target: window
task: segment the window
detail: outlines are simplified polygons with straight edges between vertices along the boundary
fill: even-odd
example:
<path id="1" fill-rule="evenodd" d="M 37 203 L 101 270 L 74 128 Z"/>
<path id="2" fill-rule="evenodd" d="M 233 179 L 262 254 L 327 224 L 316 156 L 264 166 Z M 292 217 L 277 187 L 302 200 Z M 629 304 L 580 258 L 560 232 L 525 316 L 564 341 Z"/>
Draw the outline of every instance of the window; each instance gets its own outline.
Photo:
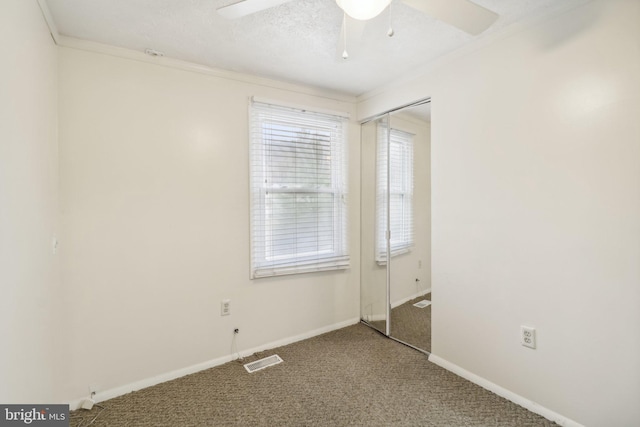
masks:
<path id="1" fill-rule="evenodd" d="M 252 278 L 346 268 L 350 265 L 347 249 L 347 199 L 345 137 L 345 117 L 336 116 L 258 102 L 253 100 L 250 111 L 251 239 Z"/>
<path id="2" fill-rule="evenodd" d="M 378 128 L 377 171 L 376 234 L 376 262 L 381 263 L 386 262 L 386 247 L 385 232 L 387 225 L 387 153 L 389 152 L 390 160 L 389 164 L 390 182 L 389 200 L 390 222 L 390 247 L 392 256 L 408 252 L 413 245 L 413 134 L 391 128 L 390 133 L 390 144 L 387 148 L 387 126 L 379 123 Z"/>

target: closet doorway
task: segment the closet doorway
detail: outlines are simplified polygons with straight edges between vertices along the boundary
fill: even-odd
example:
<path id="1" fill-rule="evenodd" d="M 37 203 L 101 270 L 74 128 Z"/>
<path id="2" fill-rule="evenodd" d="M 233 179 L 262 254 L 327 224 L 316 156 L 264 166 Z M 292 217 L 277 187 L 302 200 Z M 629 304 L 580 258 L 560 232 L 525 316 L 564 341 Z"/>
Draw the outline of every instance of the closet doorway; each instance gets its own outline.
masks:
<path id="1" fill-rule="evenodd" d="M 431 132 L 430 99 L 427 98 L 383 113 L 362 123 L 361 135 L 361 318 L 363 322 L 391 338 L 427 353 L 431 352 L 431 314 L 432 306 L 431 289 L 430 246 L 431 200 L 430 187 L 430 136 Z"/>

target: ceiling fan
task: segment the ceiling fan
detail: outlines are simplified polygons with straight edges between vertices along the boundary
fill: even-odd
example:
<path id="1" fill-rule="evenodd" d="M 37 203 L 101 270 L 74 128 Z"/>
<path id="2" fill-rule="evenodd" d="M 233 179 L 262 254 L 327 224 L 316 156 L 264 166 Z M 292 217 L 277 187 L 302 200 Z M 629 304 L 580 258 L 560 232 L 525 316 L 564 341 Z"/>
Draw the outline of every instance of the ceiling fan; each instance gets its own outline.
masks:
<path id="1" fill-rule="evenodd" d="M 468 0 L 395 0 L 401 1 L 408 6 L 453 26 L 472 35 L 479 34 L 491 26 L 498 19 L 498 14 Z M 353 44 L 357 44 L 363 33 L 366 22 L 381 14 L 394 0 L 336 0 L 337 5 L 344 11 L 344 15 L 338 49 L 343 59 L 348 59 L 347 46 L 347 39 Z M 218 8 L 217 12 L 222 16 L 228 19 L 235 19 L 286 3 L 293 0 L 240 0 L 229 5 Z M 393 37 L 393 31 L 390 27 L 387 33 L 389 37 Z"/>

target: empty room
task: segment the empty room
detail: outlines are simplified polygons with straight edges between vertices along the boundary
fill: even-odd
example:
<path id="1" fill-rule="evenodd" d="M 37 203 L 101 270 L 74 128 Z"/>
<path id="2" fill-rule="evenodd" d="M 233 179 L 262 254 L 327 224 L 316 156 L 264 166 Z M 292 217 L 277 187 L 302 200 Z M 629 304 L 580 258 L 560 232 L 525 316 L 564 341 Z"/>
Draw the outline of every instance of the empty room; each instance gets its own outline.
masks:
<path id="1" fill-rule="evenodd" d="M 0 425 L 113 426 L 509 426 L 634 427 L 640 421 L 640 0 L 1 0 L 0 17 Z"/>

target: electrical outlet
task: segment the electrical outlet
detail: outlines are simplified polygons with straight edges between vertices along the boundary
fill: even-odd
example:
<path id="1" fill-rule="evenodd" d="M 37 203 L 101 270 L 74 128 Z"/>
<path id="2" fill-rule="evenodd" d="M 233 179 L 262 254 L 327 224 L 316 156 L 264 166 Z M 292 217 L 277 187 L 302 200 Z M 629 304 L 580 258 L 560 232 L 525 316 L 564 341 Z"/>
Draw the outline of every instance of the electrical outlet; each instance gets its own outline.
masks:
<path id="1" fill-rule="evenodd" d="M 422 260 L 418 260 L 418 269 L 421 269 L 422 267 Z"/>
<path id="2" fill-rule="evenodd" d="M 230 300 L 228 299 L 224 300 L 222 300 L 221 305 L 221 316 L 225 316 L 230 315 Z"/>
<path id="3" fill-rule="evenodd" d="M 527 326 L 521 325 L 521 344 L 526 347 L 534 349 L 536 348 L 536 337 L 535 328 Z"/>

